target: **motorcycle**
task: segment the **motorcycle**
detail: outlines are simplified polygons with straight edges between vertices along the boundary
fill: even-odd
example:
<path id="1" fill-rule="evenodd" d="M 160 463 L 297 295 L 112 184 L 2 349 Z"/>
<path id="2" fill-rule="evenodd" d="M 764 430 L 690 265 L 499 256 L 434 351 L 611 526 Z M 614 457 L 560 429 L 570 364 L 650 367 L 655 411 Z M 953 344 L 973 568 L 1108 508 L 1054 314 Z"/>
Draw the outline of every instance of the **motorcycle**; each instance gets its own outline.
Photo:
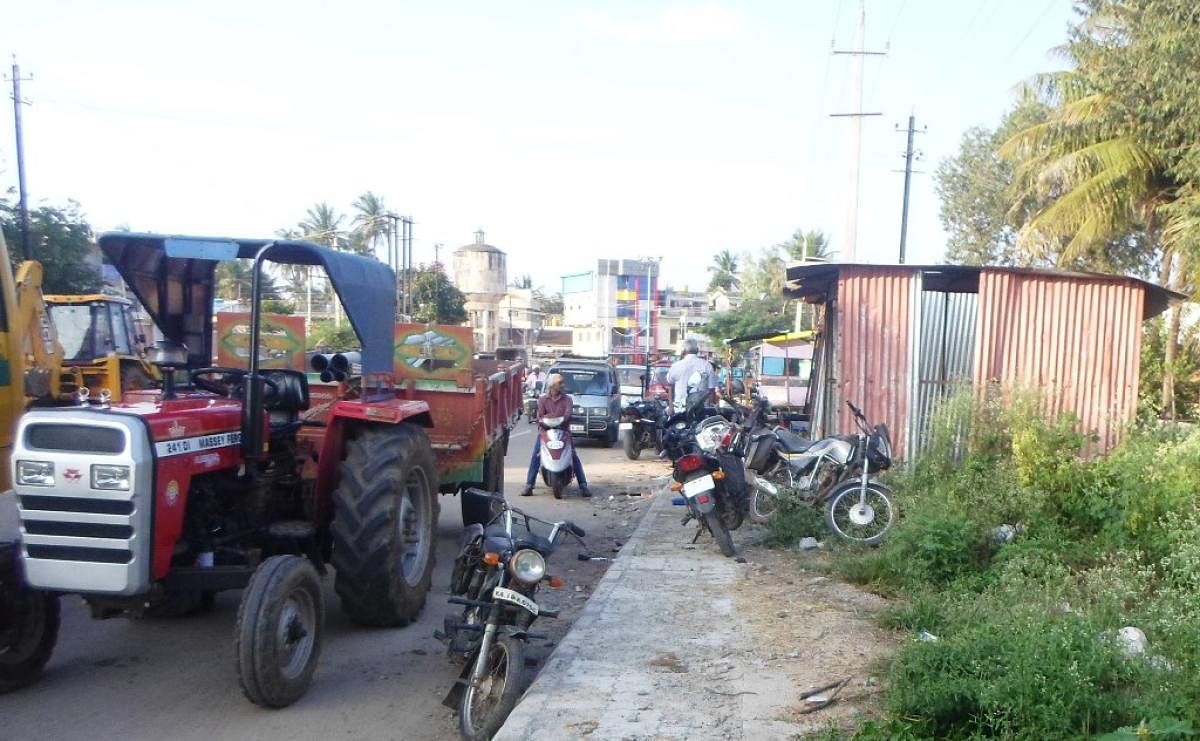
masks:
<path id="1" fill-rule="evenodd" d="M 747 468 L 755 475 L 751 485 L 749 513 L 759 523 L 768 520 L 778 508 L 783 489 L 793 490 L 801 500 L 824 508 L 826 524 L 832 532 L 849 541 L 872 545 L 882 541 L 895 522 L 896 513 L 890 488 L 873 478 L 871 474 L 889 469 L 893 461 L 890 437 L 886 424 L 871 425 L 858 407 L 847 401 L 859 429 L 853 435 L 833 435 L 817 441 L 809 441 L 781 427 L 750 432 L 745 457 Z M 757 421 L 763 414 L 763 400 L 753 416 Z"/>
<path id="2" fill-rule="evenodd" d="M 622 437 L 625 455 L 630 460 L 638 460 L 643 449 L 653 448 L 657 454 L 662 448 L 662 427 L 666 412 L 666 403 L 658 399 L 647 399 L 634 402 L 622 410 L 622 418 L 619 424 L 619 431 Z"/>
<path id="3" fill-rule="evenodd" d="M 712 417 L 697 420 L 703 409 L 705 393 L 690 395 L 688 407 L 667 421 L 664 436 L 664 447 L 673 463 L 671 490 L 682 493 L 682 503 L 689 509 L 681 524 L 696 520 L 700 525 L 693 542 L 706 530 L 710 532 L 723 554 L 732 558 L 736 553 L 730 532 L 741 526 L 749 509 L 749 501 L 742 460 L 731 451 L 736 430 L 721 417 L 716 417 L 724 427 L 719 427 Z M 697 431 L 698 427 L 706 438 L 714 435 L 714 430 L 722 430 L 720 439 L 708 449 L 701 445 Z"/>
<path id="4" fill-rule="evenodd" d="M 489 739 L 496 733 L 519 700 L 522 689 L 527 641 L 546 637 L 530 632 L 536 618 L 557 618 L 558 612 L 541 608 L 535 600 L 538 587 L 544 580 L 553 588 L 562 587 L 560 578 L 547 575 L 547 561 L 563 538 L 569 534 L 583 543 L 584 531 L 569 521 L 547 522 L 508 505 L 503 496 L 472 488 L 464 491 L 463 496 L 487 498 L 488 505 L 500 511 L 487 527 L 474 523 L 465 528 L 451 578 L 451 604 L 464 606 L 461 615 L 446 617 L 443 628 L 434 635 L 446 644 L 449 656 L 465 658 L 463 672 L 442 703 L 458 711 L 460 730 L 465 739 Z M 533 532 L 533 522 L 551 527 L 546 536 Z"/>
<path id="5" fill-rule="evenodd" d="M 544 417 L 539 420 L 540 450 L 539 450 L 541 475 L 545 484 L 550 487 L 556 499 L 562 499 L 564 488 L 571 483 L 574 477 L 572 439 L 563 428 L 565 417 Z"/>
<path id="6" fill-rule="evenodd" d="M 526 388 L 523 403 L 523 411 L 529 423 L 533 424 L 536 420 L 537 401 L 544 392 L 544 381 L 538 381 L 532 386 Z"/>

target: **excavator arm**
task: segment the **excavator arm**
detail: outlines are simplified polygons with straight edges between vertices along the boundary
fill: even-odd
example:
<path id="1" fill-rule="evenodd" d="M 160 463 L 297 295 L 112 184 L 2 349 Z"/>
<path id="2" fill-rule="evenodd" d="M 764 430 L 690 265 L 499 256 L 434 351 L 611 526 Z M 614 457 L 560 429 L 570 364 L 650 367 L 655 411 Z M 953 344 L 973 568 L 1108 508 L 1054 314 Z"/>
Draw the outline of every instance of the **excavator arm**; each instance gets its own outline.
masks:
<path id="1" fill-rule="evenodd" d="M 61 388 L 61 376 L 64 353 L 48 313 L 42 292 L 43 267 L 36 260 L 25 260 L 18 266 L 15 278 L 16 308 L 15 315 L 9 323 L 10 330 L 15 332 L 21 344 L 21 353 L 25 361 L 23 378 L 25 396 L 30 400 L 57 396 Z"/>

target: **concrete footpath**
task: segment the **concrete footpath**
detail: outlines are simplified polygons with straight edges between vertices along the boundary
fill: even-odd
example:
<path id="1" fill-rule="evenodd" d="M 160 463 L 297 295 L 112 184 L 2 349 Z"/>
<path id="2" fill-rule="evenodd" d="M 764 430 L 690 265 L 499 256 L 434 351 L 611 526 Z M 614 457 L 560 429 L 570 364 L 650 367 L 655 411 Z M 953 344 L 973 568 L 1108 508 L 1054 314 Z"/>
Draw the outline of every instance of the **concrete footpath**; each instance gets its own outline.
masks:
<path id="1" fill-rule="evenodd" d="M 721 555 L 710 535 L 704 534 L 694 546 L 690 544 L 696 525 L 680 526 L 685 509 L 671 505 L 670 492 L 659 492 L 637 529 L 596 588 L 590 600 L 495 739 L 506 741 L 534 738 L 641 739 L 786 739 L 814 728 L 798 723 L 789 708 L 795 707 L 799 690 L 790 676 L 768 657 L 748 617 L 737 607 L 734 587 L 752 567 Z"/>

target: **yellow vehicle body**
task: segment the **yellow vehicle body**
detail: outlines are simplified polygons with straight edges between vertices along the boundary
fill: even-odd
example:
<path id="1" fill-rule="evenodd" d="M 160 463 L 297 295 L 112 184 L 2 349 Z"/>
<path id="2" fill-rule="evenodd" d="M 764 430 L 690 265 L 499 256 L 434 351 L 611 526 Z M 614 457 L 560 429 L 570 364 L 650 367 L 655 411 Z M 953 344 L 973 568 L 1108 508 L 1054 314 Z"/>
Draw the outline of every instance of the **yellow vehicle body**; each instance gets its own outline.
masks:
<path id="1" fill-rule="evenodd" d="M 122 391 L 149 387 L 160 378 L 157 369 L 145 361 L 141 355 L 142 338 L 133 323 L 133 303 L 127 299 L 99 294 L 44 296 L 48 314 L 63 350 L 60 395 L 68 395 L 83 387 L 87 387 L 90 395 L 95 396 L 107 389 L 113 402 L 121 401 Z"/>

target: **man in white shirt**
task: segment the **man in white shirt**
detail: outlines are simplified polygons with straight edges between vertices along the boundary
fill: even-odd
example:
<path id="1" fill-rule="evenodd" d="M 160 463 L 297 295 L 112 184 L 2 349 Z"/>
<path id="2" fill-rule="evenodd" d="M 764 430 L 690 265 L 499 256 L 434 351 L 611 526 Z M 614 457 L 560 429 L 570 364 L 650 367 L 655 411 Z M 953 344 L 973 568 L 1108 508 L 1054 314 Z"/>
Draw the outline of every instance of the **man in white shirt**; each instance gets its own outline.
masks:
<path id="1" fill-rule="evenodd" d="M 546 375 L 539 364 L 534 364 L 525 378 L 524 382 L 526 391 L 531 391 L 537 388 L 538 383 L 543 383 L 546 379 Z"/>
<path id="2" fill-rule="evenodd" d="M 673 384 L 674 392 L 673 397 L 674 411 L 679 412 L 685 410 L 689 391 L 689 380 L 694 373 L 700 373 L 700 386 L 694 390 L 708 390 L 710 394 L 717 389 L 717 380 L 710 363 L 706 360 L 699 357 L 699 349 L 698 342 L 692 338 L 687 338 L 683 344 L 683 357 L 672 365 L 667 375 L 668 382 Z"/>

